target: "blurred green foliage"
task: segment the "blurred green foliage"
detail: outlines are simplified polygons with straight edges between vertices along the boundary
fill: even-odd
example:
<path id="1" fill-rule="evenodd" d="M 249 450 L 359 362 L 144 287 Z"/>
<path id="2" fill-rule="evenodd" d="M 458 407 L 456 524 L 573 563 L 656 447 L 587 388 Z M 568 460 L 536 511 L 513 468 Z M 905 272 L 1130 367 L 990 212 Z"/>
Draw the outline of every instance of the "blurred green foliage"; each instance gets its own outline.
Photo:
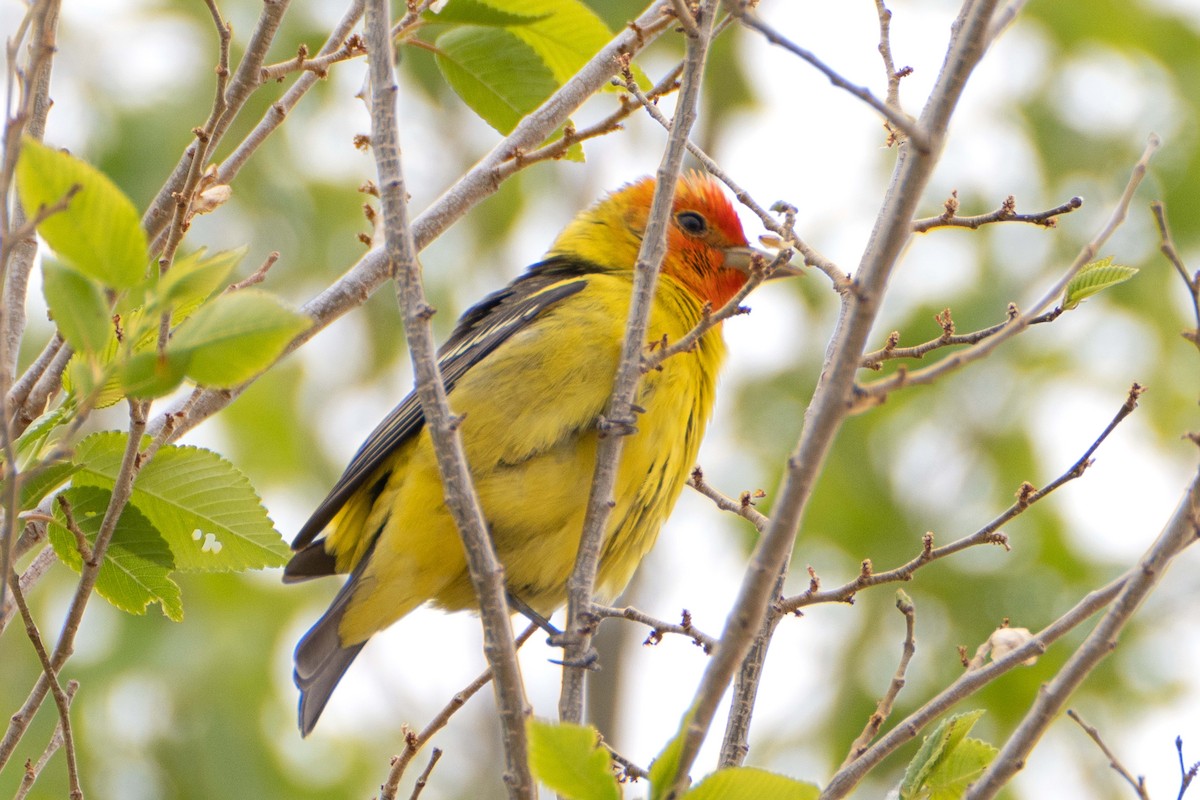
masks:
<path id="1" fill-rule="evenodd" d="M 1104 210 L 1121 189 L 1147 132 L 1075 125 L 1063 104 L 1060 76 L 1094 54 L 1131 64 L 1169 102 L 1175 124 L 1154 174 L 1135 202 L 1130 226 L 1143 232 L 1116 260 L 1142 269 L 1138 278 L 1027 334 L 981 366 L 931 387 L 901 391 L 844 428 L 807 511 L 794 569 L 796 590 L 803 589 L 809 562 L 829 586 L 853 577 L 865 557 L 883 570 L 915 556 L 926 529 L 942 544 L 972 531 L 1010 504 L 1022 480 L 1044 486 L 1077 456 L 1048 462 L 1036 411 L 1070 388 L 1118 409 L 1133 378 L 1151 386 L 1136 417 L 1138 444 L 1169 470 L 1193 458 L 1179 434 L 1195 426 L 1196 351 L 1180 338 L 1183 286 L 1157 254 L 1145 202 L 1163 198 L 1181 251 L 1200 268 L 1200 30 L 1159 3 L 1098 0 L 1090 3 L 1031 2 L 1013 33 L 1033 32 L 1045 58 L 1032 89 L 1002 101 L 1036 158 L 1040 195 L 1058 202 L 1090 186 L 1089 207 Z M 64 675 L 82 684 L 75 702 L 81 768 L 90 796 L 130 798 L 343 798 L 371 796 L 385 776 L 388 756 L 402 748 L 398 717 L 387 731 L 301 742 L 294 731 L 288 652 L 332 587 L 282 587 L 271 575 L 183 575 L 184 622 L 119 614 L 98 600 L 89 607 L 84 638 Z M 258 382 L 194 438 L 219 450 L 249 475 L 286 537 L 325 493 L 356 442 L 406 390 L 410 380 L 393 297 L 388 287 Z M 265 286 L 299 305 L 329 284 L 364 252 L 361 185 L 373 168 L 345 134 L 363 68 L 354 62 L 334 68 L 239 175 L 231 204 L 197 223 L 187 243 L 218 249 L 249 245 L 244 274 L 277 249 L 282 255 Z M 905 715 L 960 672 L 953 647 L 973 647 L 1006 617 L 1036 630 L 1127 565 L 1088 543 L 1064 500 L 1055 496 L 1004 528 L 1017 546 L 1001 558 L 973 552 L 926 568 L 907 589 L 916 603 L 921 655 L 895 713 Z M 65 115 L 67 97 L 87 105 L 56 130 L 144 208 L 209 110 L 215 44 L 207 11 L 194 1 L 130 2 L 116 22 L 167 22 L 183 42 L 166 86 L 149 100 L 121 91 L 80 52 L 95 38 L 121 41 L 116 29 L 66 12 L 54 86 Z M 614 178 L 589 173 L 589 164 L 537 165 L 505 184 L 425 253 L 429 290 L 443 333 L 466 304 L 511 278 L 530 240 L 546 247 L 555 228 L 533 218 L 561 205 L 568 217 Z M 816 658 L 831 677 L 820 706 L 829 712 L 786 729 L 755 728 L 750 763 L 824 765 L 797 776 L 819 782 L 835 768 L 872 709 L 898 655 L 890 590 L 863 593 L 854 608 L 783 622 L 787 626 L 838 620 L 837 650 Z M 726 393 L 740 454 L 771 489 L 799 427 L 820 363 L 835 300 L 819 275 L 792 289 L 799 348 L 781 348 L 776 362 Z M 961 289 L 885 311 L 875 346 L 894 328 L 908 345 L 939 334 L 931 316 L 949 305 L 961 332 L 998 323 L 1008 301 L 1028 297 L 1031 281 L 1047 285 L 1093 232 L 1063 221 L 1042 261 L 1011 250 L 1006 230 L 929 234 L 963 238 L 979 270 Z M 496 137 L 443 85 L 426 50 L 400 50 L 403 83 L 416 104 L 405 161 L 418 211 L 491 147 Z M 767 105 L 789 101 L 781 77 L 756 71 L 751 53 L 765 44 L 734 30 L 714 49 L 699 139 L 715 153 Z M 1173 680 L 1128 682 L 1148 630 L 1135 627 L 1078 698 L 1117 717 L 1172 700 Z M 1062 646 L 982 692 L 971 705 L 989 709 L 975 734 L 999 743 L 1068 652 Z M 16 624 L 0 642 L 0 709 L 17 709 L 39 671 Z M 425 796 L 502 797 L 494 746 L 472 742 L 481 759 Z M 331 20 L 327 10 L 295 7 L 288 15 L 271 58 L 283 61 L 303 42 L 315 53 Z M 58 565 L 31 599 L 45 633 L 56 632 L 74 574 Z M 47 703 L 0 781 L 0 796 L 12 796 L 25 758 L 37 759 L 55 721 Z M 287 84 L 260 90 L 217 156 L 224 156 Z M 235 59 L 260 7 L 249 0 L 225 0 L 220 7 L 235 23 Z M 820 153 L 788 148 L 797 130 L 779 142 L 779 169 L 795 169 L 797 184 Z M 915 742 L 857 796 L 879 796 L 898 782 Z M 31 797 L 66 796 L 62 755 L 52 761 Z M 640 11 L 638 2 L 589 3 L 613 30 Z M 666 36 L 643 62 L 666 63 L 681 51 L 677 37 Z M 657 130 L 631 131 L 613 147 L 657 147 Z M 1089 789 L 1095 797 L 1119 797 L 1123 788 L 1099 774 Z M 42 344 L 45 325 L 35 319 L 24 344 L 27 362 Z M 1169 509 L 1129 534 L 1147 543 Z M 713 521 L 737 537 L 743 528 L 714 514 Z M 883 150 L 872 156 L 885 176 L 892 155 Z M 963 193 L 963 209 L 990 201 Z M 992 189 L 1000 198 L 1010 191 L 999 174 Z M 495 736 L 491 728 L 462 734 L 469 739 Z M 805 658 L 805 653 L 772 653 L 772 659 Z M 1101 771 L 1098 753 L 1078 751 Z M 1026 261 L 1048 266 L 1031 277 Z M 897 3 L 897 19 L 915 10 Z"/>

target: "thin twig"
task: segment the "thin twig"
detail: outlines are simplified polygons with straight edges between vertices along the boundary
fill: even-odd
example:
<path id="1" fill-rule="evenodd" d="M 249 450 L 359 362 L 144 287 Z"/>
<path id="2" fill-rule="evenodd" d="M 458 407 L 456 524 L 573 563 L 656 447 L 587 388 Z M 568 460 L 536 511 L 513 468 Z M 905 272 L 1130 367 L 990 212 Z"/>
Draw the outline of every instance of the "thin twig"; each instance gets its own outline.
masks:
<path id="1" fill-rule="evenodd" d="M 599 618 L 620 618 L 640 623 L 650 627 L 651 632 L 643 644 L 654 645 L 660 642 L 664 634 L 676 634 L 688 637 L 707 654 L 711 654 L 717 645 L 717 640 L 693 626 L 691 615 L 686 609 L 681 613 L 681 623 L 670 623 L 651 616 L 631 606 L 619 607 L 606 606 L 601 604 L 593 604 L 593 613 Z"/>
<path id="2" fill-rule="evenodd" d="M 67 612 L 59 638 L 50 661 L 54 674 L 59 671 L 73 652 L 74 644 L 87 604 L 91 597 L 106 552 L 121 514 L 132 495 L 134 479 L 143 463 L 139 461 L 139 443 L 146 426 L 146 403 L 129 400 L 130 425 L 126 446 L 106 510 L 92 548 L 95 563 L 83 563 L 79 580 Z M 0 770 L 7 763 L 50 688 L 50 680 L 44 674 L 38 679 L 22 707 L 10 718 L 10 723 L 0 744 Z"/>
<path id="3" fill-rule="evenodd" d="M 30 392 L 54 359 L 58 351 L 65 344 L 61 334 L 56 330 L 41 352 L 25 371 L 9 391 L 5 408 L 8 415 L 12 417 L 17 409 L 24 405 Z"/>
<path id="4" fill-rule="evenodd" d="M 269 271 L 280 258 L 280 253 L 277 251 L 272 251 L 256 271 L 244 279 L 231 285 L 225 289 L 226 293 L 235 292 L 253 285 L 257 285 L 265 280 Z"/>
<path id="5" fill-rule="evenodd" d="M 63 513 L 65 524 L 69 532 L 74 536 L 77 550 L 83 562 L 90 563 L 94 561 L 94 553 L 87 541 L 86 536 L 78 526 L 74 517 L 71 505 L 66 496 L 59 494 L 56 499 L 59 506 Z"/>
<path id="6" fill-rule="evenodd" d="M 219 183 L 230 184 L 250 158 L 272 133 L 280 127 L 291 111 L 320 79 L 316 72 L 304 71 L 282 96 L 270 105 L 254 128 L 235 148 L 219 167 L 217 177 Z M 342 48 L 363 14 L 363 0 L 351 0 L 347 10 L 327 38 L 317 57 L 321 58 Z"/>
<path id="7" fill-rule="evenodd" d="M 644 373 L 661 368 L 662 363 L 669 358 L 682 353 L 693 352 L 704 335 L 727 319 L 740 314 L 748 313 L 749 309 L 741 305 L 742 301 L 777 269 L 788 263 L 791 256 L 791 250 L 782 250 L 769 264 L 760 256 L 754 256 L 750 269 L 750 275 L 743 285 L 721 308 L 713 311 L 708 304 L 703 308 L 700 321 L 677 341 L 652 348 L 643 354 L 640 370 Z"/>
<path id="8" fill-rule="evenodd" d="M 619 108 L 608 116 L 594 124 L 582 129 L 575 129 L 569 126 L 564 126 L 563 134 L 559 139 L 530 152 L 519 151 L 497 168 L 497 177 L 504 178 L 537 162 L 562 158 L 576 144 L 623 129 L 621 123 L 638 108 L 621 94 Z M 652 99 L 657 99 L 679 90 L 678 79 L 685 63 L 679 62 L 645 95 Z M 625 85 L 613 79 L 613 85 Z"/>
<path id="9" fill-rule="evenodd" d="M 1177 800 L 1182 800 L 1188 788 L 1197 775 L 1200 771 L 1200 762 L 1195 762 L 1190 767 L 1186 767 L 1183 752 L 1183 742 L 1181 736 L 1177 736 L 1175 742 L 1178 757 L 1178 761 L 1181 775 L 1179 792 L 1177 796 Z"/>
<path id="10" fill-rule="evenodd" d="M 1190 272 L 1180 256 L 1169 227 L 1164 206 L 1161 201 L 1151 202 L 1151 209 L 1160 234 L 1160 250 L 1176 270 L 1188 289 L 1197 327 L 1183 333 L 1184 338 L 1192 342 L 1196 347 L 1200 349 L 1200 273 L 1195 274 Z"/>
<path id="11" fill-rule="evenodd" d="M 1102 432 L 1070 467 L 1047 485 L 1040 489 L 1027 482 L 1023 483 L 1016 493 L 1016 501 L 996 517 L 974 532 L 936 549 L 932 533 L 925 533 L 922 551 L 914 558 L 897 568 L 880 573 L 864 567 L 856 578 L 838 587 L 820 590 L 818 581 L 806 592 L 783 600 L 780 607 L 784 613 L 793 613 L 803 607 L 830 602 L 849 602 L 862 589 L 883 584 L 910 580 L 913 574 L 923 566 L 968 548 L 984 544 L 998 544 L 1008 549 L 1008 537 L 1000 531 L 1001 527 L 1067 483 L 1080 477 L 1091 464 L 1093 455 L 1120 423 L 1136 409 L 1143 387 L 1135 383 L 1131 387 L 1125 401 Z"/>
<path id="12" fill-rule="evenodd" d="M 57 561 L 57 557 L 51 547 L 46 547 L 37 554 L 21 574 L 18 584 L 21 591 L 26 594 L 35 586 Z M 0 612 L 0 636 L 4 633 L 9 623 L 18 612 L 10 594 Z"/>
<path id="13" fill-rule="evenodd" d="M 915 233 L 923 233 L 937 228 L 948 227 L 956 227 L 976 230 L 984 225 L 1003 222 L 1011 222 L 1026 223 L 1048 228 L 1056 227 L 1058 217 L 1069 213 L 1081 207 L 1084 200 L 1078 196 L 1073 197 L 1058 206 L 1039 212 L 1028 214 L 1017 213 L 1015 198 L 1011 195 L 994 211 L 979 215 L 962 217 L 957 215 L 957 199 L 956 194 L 946 202 L 946 210 L 942 215 L 915 220 L 912 225 Z"/>
<path id="14" fill-rule="evenodd" d="M 214 151 L 255 90 L 262 85 L 258 77 L 291 0 L 273 0 L 262 4 L 262 10 L 236 70 L 229 75 L 227 51 L 222 50 L 217 73 L 218 87 L 224 89 L 215 100 L 209 122 L 197 130 L 198 136 L 185 150 L 172 172 L 143 215 L 142 224 L 151 242 L 151 253 L 164 249 L 164 233 L 171 221 L 179 216 L 178 205 L 191 203 L 185 187 L 192 186 L 203 170 L 203 154 Z M 220 36 L 223 41 L 228 31 L 215 5 L 215 0 L 206 0 Z M 222 63 L 227 66 L 223 74 L 220 67 Z M 219 181 L 228 185 L 228 179 Z"/>
<path id="15" fill-rule="evenodd" d="M 735 12 L 746 26 L 761 33 L 770 43 L 782 47 L 810 64 L 827 77 L 831 83 L 857 97 L 883 116 L 891 127 L 902 132 L 915 149 L 922 153 L 930 153 L 930 144 L 920 125 L 898 108 L 879 100 L 868 88 L 852 83 L 822 61 L 812 52 L 795 44 L 769 25 L 740 6 L 734 6 Z"/>
<path id="16" fill-rule="evenodd" d="M 781 599 L 787 575 L 781 570 L 776 579 L 771 595 L 773 599 L 748 651 L 742 660 L 734 679 L 733 694 L 726 722 L 718 765 L 722 769 L 741 765 L 749 751 L 749 733 L 766 658 L 776 629 L 782 619 L 778 604 Z"/>
<path id="17" fill-rule="evenodd" d="M 15 236 L 15 232 L 24 228 L 28 211 L 16 200 L 9 206 L 19 153 L 25 136 L 39 141 L 43 138 L 51 105 L 50 86 L 52 68 L 57 48 L 58 26 L 61 4 L 60 0 L 47 0 L 29 5 L 18 32 L 8 43 L 7 58 L 9 91 L 18 90 L 19 104 L 10 94 L 4 108 L 13 112 L 6 116 L 0 146 L 3 150 L 0 167 L 0 251 L 10 248 L 0 260 L 0 281 L 3 285 L 2 306 L 0 313 L 0 396 L 7 395 L 15 373 L 26 324 L 26 302 L 29 278 L 35 262 L 37 245 L 31 236 Z M 24 68 L 20 69 L 19 47 L 27 34 L 29 38 Z M 11 418 L 11 410 L 5 409 L 5 418 Z"/>
<path id="18" fill-rule="evenodd" d="M 988 41 L 994 41 L 1011 24 L 1027 4 L 1028 0 L 1010 0 L 996 12 L 988 32 Z"/>
<path id="19" fill-rule="evenodd" d="M 307 46 L 301 44 L 295 57 L 287 61 L 263 67 L 260 72 L 260 82 L 265 83 L 272 81 L 280 82 L 290 73 L 302 70 L 313 72 L 319 79 L 327 77 L 329 67 L 337 63 L 366 55 L 366 45 L 361 36 L 355 34 L 347 38 L 339 49 L 309 59 Z"/>
<path id="20" fill-rule="evenodd" d="M 1068 709 L 1066 715 L 1075 721 L 1100 749 L 1108 760 L 1110 767 L 1116 771 L 1123 779 L 1127 781 L 1137 794 L 1139 800 L 1150 800 L 1150 796 L 1146 786 L 1144 776 L 1134 777 L 1123 765 L 1117 757 L 1106 745 L 1097 729 L 1084 721 L 1074 709 Z"/>
<path id="21" fill-rule="evenodd" d="M 649 779 L 649 773 L 646 769 L 641 767 L 618 752 L 606 743 L 604 743 L 612 761 L 621 767 L 622 773 L 617 777 L 623 782 Z"/>
<path id="22" fill-rule="evenodd" d="M 906 619 L 906 633 L 902 648 L 902 654 L 895 673 L 886 692 L 877 705 L 860 735 L 854 741 L 841 767 L 845 767 L 865 751 L 891 713 L 896 698 L 905 685 L 907 668 L 915 652 L 915 610 L 911 599 L 903 591 L 899 590 L 896 605 Z"/>
<path id="23" fill-rule="evenodd" d="M 898 372 L 890 376 L 859 387 L 859 393 L 878 401 L 896 389 L 913 385 L 927 385 L 947 374 L 986 356 L 1002 343 L 1023 331 L 1054 304 L 1070 281 L 1084 265 L 1094 260 L 1099 250 L 1126 218 L 1134 194 L 1145 176 L 1149 162 L 1161 144 L 1159 138 L 1152 133 L 1141 156 L 1134 167 L 1124 190 L 1105 225 L 1080 251 L 1072 263 L 1039 300 L 1035 301 L 1028 311 L 1018 312 L 996 333 L 972 348 L 953 353 L 934 364 L 919 370 Z"/>
<path id="24" fill-rule="evenodd" d="M 430 758 L 427 765 L 418 777 L 414 785 L 414 789 L 410 796 L 410 800 L 417 800 L 427 784 L 430 775 L 433 769 L 444 752 L 436 747 L 432 749 Z"/>
<path id="25" fill-rule="evenodd" d="M 57 350 L 53 358 L 35 383 L 27 396 L 23 405 L 15 412 L 12 423 L 16 432 L 21 432 L 45 411 L 50 400 L 62 390 L 62 376 L 74 352 L 72 347 L 64 342 Z"/>
<path id="26" fill-rule="evenodd" d="M 50 739 L 36 763 L 32 763 L 27 760 L 22 780 L 13 800 L 25 800 L 34 785 L 52 756 L 64 743 L 63 731 L 61 722 L 57 722 Z M 69 701 L 72 700 L 79 686 L 78 682 L 74 680 L 69 680 L 65 689 L 65 693 Z"/>
<path id="27" fill-rule="evenodd" d="M 880 370 L 885 361 L 901 359 L 921 359 L 929 353 L 946 347 L 976 344 L 1004 330 L 1019 312 L 1015 305 L 1010 303 L 1007 310 L 1006 320 L 989 327 L 964 334 L 957 334 L 949 308 L 945 309 L 933 318 L 944 329 L 940 336 L 917 345 L 899 348 L 900 333 L 896 330 L 890 334 L 883 348 L 863 355 L 859 364 L 864 369 Z M 1042 324 L 1056 320 L 1063 312 L 1062 307 L 1057 307 L 1029 320 L 1029 325 Z"/>
<path id="28" fill-rule="evenodd" d="M 748 491 L 743 492 L 737 501 L 724 494 L 706 482 L 701 467 L 697 465 L 691 472 L 687 485 L 714 502 L 719 509 L 736 514 L 750 522 L 760 534 L 766 528 L 770 520 L 755 508 L 752 502 L 755 498 L 765 496 L 760 490 L 754 494 Z"/>
<path id="29" fill-rule="evenodd" d="M 36 652 L 57 707 L 67 762 L 69 793 L 72 800 L 82 800 L 83 794 L 81 787 L 76 753 L 70 717 L 70 708 L 71 698 L 59 683 L 56 669 L 51 661 L 42 638 L 19 585 L 19 578 L 13 572 L 10 576 L 12 594 L 24 622 L 26 633 Z"/>
<path id="30" fill-rule="evenodd" d="M 429 740 L 449 722 L 450 718 L 475 694 L 492 680 L 493 670 L 489 667 L 463 689 L 454 695 L 447 704 L 425 727 L 420 733 L 410 733 L 405 740 L 405 749 L 398 755 L 393 757 L 387 778 L 381 789 L 380 800 L 395 800 L 401 778 L 412 759 Z M 535 623 L 531 623 L 514 640 L 518 648 L 526 642 L 540 627 Z"/>
<path id="31" fill-rule="evenodd" d="M 883 0 L 875 0 L 880 32 L 878 48 L 882 59 L 888 86 L 886 98 L 886 105 L 902 113 L 902 108 L 899 97 L 899 89 L 901 80 L 912 72 L 911 67 L 906 67 L 900 70 L 896 69 L 891 49 L 890 28 L 892 13 L 886 6 Z"/>

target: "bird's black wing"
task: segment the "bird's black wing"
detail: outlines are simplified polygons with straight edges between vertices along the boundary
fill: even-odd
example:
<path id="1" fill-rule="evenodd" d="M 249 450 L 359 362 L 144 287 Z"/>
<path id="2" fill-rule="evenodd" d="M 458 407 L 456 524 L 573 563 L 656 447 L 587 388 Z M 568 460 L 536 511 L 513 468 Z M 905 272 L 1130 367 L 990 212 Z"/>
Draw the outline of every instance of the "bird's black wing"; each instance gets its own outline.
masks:
<path id="1" fill-rule="evenodd" d="M 595 266 L 575 259 L 555 257 L 535 265 L 504 289 L 492 294 L 466 312 L 439 353 L 439 364 L 446 391 L 450 392 L 465 373 L 510 337 L 552 306 L 582 290 L 587 284 L 586 275 L 598 271 Z M 414 390 L 370 434 L 330 492 L 300 530 L 292 543 L 292 549 L 300 551 L 285 571 L 285 580 L 299 580 L 333 572 L 332 557 L 324 552 L 324 548 L 309 547 L 344 505 L 398 446 L 420 431 L 424 423 L 424 416 Z"/>

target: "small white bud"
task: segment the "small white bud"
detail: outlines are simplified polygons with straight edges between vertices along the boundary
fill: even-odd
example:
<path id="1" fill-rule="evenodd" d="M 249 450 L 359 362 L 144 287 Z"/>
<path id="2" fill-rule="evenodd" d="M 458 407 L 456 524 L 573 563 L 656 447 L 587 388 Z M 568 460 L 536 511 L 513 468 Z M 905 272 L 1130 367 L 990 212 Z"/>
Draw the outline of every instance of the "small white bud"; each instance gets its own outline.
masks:
<path id="1" fill-rule="evenodd" d="M 198 215 L 209 213 L 228 201 L 232 194 L 232 189 L 229 185 L 219 184 L 205 189 L 198 194 L 192 209 L 193 213 Z"/>
<path id="2" fill-rule="evenodd" d="M 1032 633 L 1026 628 L 1019 628 L 1001 627 L 994 631 L 989 639 L 989 643 L 991 647 L 991 660 L 996 661 L 1029 642 L 1033 637 Z M 1024 665 L 1031 666 L 1037 662 L 1037 655 L 1023 661 Z"/>

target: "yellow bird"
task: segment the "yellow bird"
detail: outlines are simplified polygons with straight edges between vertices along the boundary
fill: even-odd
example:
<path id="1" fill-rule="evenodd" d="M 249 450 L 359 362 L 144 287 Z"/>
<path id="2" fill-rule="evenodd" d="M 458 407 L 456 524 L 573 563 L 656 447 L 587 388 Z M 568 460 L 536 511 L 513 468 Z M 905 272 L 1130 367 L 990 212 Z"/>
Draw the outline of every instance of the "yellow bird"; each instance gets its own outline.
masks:
<path id="1" fill-rule="evenodd" d="M 611 395 L 632 294 L 635 265 L 650 210 L 655 181 L 646 178 L 617 190 L 572 220 L 540 263 L 466 312 L 438 355 L 451 406 L 463 418 L 460 431 L 474 484 L 512 597 L 545 616 L 564 603 L 582 527 L 597 450 L 597 422 Z M 475 608 L 476 600 L 456 526 L 446 507 L 432 444 L 416 394 L 409 394 L 374 430 L 292 543 L 296 553 L 284 571 L 285 583 L 342 572 L 350 576 L 324 615 L 300 641 L 295 652 L 295 681 L 300 690 L 299 723 L 303 735 L 310 733 L 342 675 L 370 637 L 428 601 L 449 611 Z M 645 410 L 624 444 L 597 582 L 599 596 L 612 599 L 624 588 L 675 505 L 695 460 L 714 403 L 716 379 L 726 352 L 719 325 L 706 332 L 693 351 L 673 357 L 643 378 L 635 403 Z M 705 307 L 719 308 L 747 282 L 752 255 L 737 215 L 718 183 L 695 172 L 678 181 L 664 259 L 649 320 L 648 340 L 677 342 L 703 318 Z"/>

